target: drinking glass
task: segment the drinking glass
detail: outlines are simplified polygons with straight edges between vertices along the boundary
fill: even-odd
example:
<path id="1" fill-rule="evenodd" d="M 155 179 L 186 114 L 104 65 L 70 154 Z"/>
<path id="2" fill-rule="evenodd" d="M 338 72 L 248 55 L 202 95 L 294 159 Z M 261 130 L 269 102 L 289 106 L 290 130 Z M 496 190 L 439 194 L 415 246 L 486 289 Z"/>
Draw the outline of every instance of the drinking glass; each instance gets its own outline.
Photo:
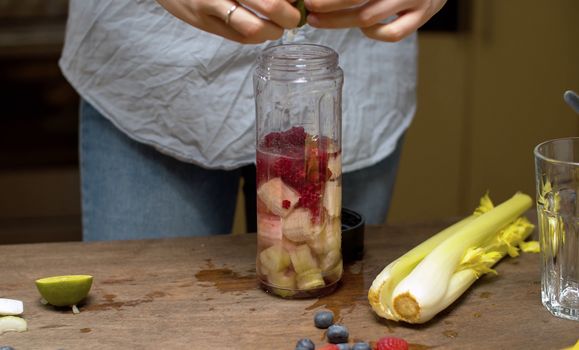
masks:
<path id="1" fill-rule="evenodd" d="M 579 184 L 579 137 L 572 137 L 546 141 L 538 145 L 534 150 L 535 162 L 537 211 L 541 251 L 541 292 L 543 305 L 555 316 L 573 320 L 579 320 L 579 208 L 578 204 Z"/>

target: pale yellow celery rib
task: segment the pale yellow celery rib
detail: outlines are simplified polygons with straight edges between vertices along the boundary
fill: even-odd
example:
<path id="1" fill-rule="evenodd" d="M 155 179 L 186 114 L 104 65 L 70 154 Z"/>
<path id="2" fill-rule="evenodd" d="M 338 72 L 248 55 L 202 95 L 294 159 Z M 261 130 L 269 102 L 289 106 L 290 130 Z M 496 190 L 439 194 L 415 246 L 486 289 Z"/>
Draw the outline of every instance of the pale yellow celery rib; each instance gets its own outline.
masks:
<path id="1" fill-rule="evenodd" d="M 395 286 L 428 254 L 437 246 L 449 237 L 459 231 L 471 222 L 478 216 L 494 208 L 488 194 L 481 198 L 479 207 L 475 210 L 474 214 L 452 225 L 426 240 L 397 259 L 384 268 L 374 280 L 369 290 L 368 295 L 369 302 L 375 313 L 382 317 L 392 320 L 399 320 L 398 315 L 393 311 L 392 304 L 392 292 Z"/>
<path id="2" fill-rule="evenodd" d="M 437 304 L 435 308 L 421 310 L 420 318 L 417 323 L 421 323 L 426 322 L 450 305 L 457 299 L 482 275 L 489 272 L 497 273 L 491 268 L 508 253 L 511 247 L 520 246 L 528 236 L 532 233 L 534 226 L 525 218 L 521 217 L 516 220 L 498 234 L 488 245 L 471 250 L 476 253 L 465 257 L 458 269 L 451 278 L 446 292 L 441 303 Z"/>
<path id="3" fill-rule="evenodd" d="M 532 204 L 532 199 L 527 195 L 518 192 L 513 197 L 486 213 L 478 217 L 432 250 L 394 289 L 392 296 L 393 313 L 407 322 L 421 322 L 421 310 L 436 308 L 442 301 L 446 294 L 451 278 L 468 248 L 478 246 L 487 241 L 494 235 L 526 211 Z M 511 245 L 505 245 L 505 248 L 509 249 Z"/>
<path id="4" fill-rule="evenodd" d="M 530 241 L 526 242 L 522 242 L 520 245 L 521 250 L 526 253 L 540 253 L 540 246 L 538 241 Z"/>
<path id="5" fill-rule="evenodd" d="M 435 235 L 420 244 L 402 256 L 391 263 L 385 268 L 380 273 L 374 280 L 368 292 L 368 297 L 370 304 L 375 312 L 380 316 L 393 320 L 399 320 L 398 316 L 392 311 L 391 302 L 391 293 L 394 288 L 425 256 L 446 239 L 475 219 L 474 215 L 466 218 L 458 222 Z"/>

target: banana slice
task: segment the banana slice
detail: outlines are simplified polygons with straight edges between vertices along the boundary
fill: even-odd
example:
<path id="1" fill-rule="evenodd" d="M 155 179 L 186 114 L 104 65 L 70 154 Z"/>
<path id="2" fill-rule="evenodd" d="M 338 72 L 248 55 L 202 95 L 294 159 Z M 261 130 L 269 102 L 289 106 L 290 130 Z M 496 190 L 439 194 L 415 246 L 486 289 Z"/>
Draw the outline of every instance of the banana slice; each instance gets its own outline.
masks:
<path id="1" fill-rule="evenodd" d="M 322 274 L 326 280 L 330 283 L 340 280 L 342 276 L 343 272 L 343 264 L 342 260 L 339 260 L 337 264 L 333 267 L 330 269 L 326 271 L 322 271 Z"/>
<path id="2" fill-rule="evenodd" d="M 324 193 L 323 198 L 323 205 L 327 212 L 331 217 L 339 217 L 341 214 L 342 192 L 342 189 L 338 181 L 327 181 L 325 185 Z"/>
<path id="3" fill-rule="evenodd" d="M 0 335 L 6 332 L 12 331 L 19 332 L 23 332 L 27 330 L 27 322 L 23 318 L 16 316 L 5 316 L 0 318 Z"/>
<path id="4" fill-rule="evenodd" d="M 312 239 L 308 241 L 308 244 L 313 251 L 318 255 L 322 255 L 327 253 L 333 250 L 341 250 L 341 223 L 340 218 L 334 218 L 329 220 L 328 224 L 325 227 L 323 232 Z"/>
<path id="5" fill-rule="evenodd" d="M 338 249 L 333 249 L 335 250 L 330 250 L 330 251 L 323 255 L 319 256 L 320 266 L 320 267 L 323 271 L 327 271 L 329 270 L 338 263 L 341 259 L 341 251 Z"/>
<path id="6" fill-rule="evenodd" d="M 299 246 L 293 251 L 289 253 L 292 265 L 295 271 L 299 274 L 310 270 L 318 268 L 318 264 L 316 259 L 312 253 L 308 245 L 304 244 Z"/>
<path id="7" fill-rule="evenodd" d="M 282 232 L 282 224 L 280 216 L 271 215 L 264 213 L 259 213 L 257 221 L 257 230 L 258 238 L 261 244 L 265 244 L 266 246 L 270 246 L 275 244 L 281 242 L 283 237 Z"/>
<path id="8" fill-rule="evenodd" d="M 317 236 L 322 232 L 324 225 L 313 224 L 311 214 L 309 210 L 305 208 L 298 208 L 290 213 L 287 217 L 283 218 L 282 231 L 284 236 L 293 242 L 300 243 L 310 240 Z"/>
<path id="9" fill-rule="evenodd" d="M 294 190 L 283 182 L 281 178 L 277 177 L 269 180 L 260 186 L 257 191 L 257 195 L 266 206 L 268 210 L 277 215 L 283 217 L 287 216 L 297 204 L 299 199 L 299 194 Z"/>
<path id="10" fill-rule="evenodd" d="M 285 269 L 289 266 L 290 262 L 290 258 L 289 254 L 285 251 L 281 245 L 274 245 L 262 251 L 259 255 L 260 262 L 262 266 L 262 271 L 267 271 L 268 273 L 281 271 Z"/>
<path id="11" fill-rule="evenodd" d="M 287 272 L 282 271 L 278 272 L 273 272 L 268 275 L 268 282 L 273 286 L 278 288 L 289 289 L 295 289 L 296 285 L 296 276 L 293 271 Z"/>
<path id="12" fill-rule="evenodd" d="M 19 300 L 0 298 L 0 315 L 8 316 L 9 315 L 19 315 L 23 313 L 23 302 Z"/>
<path id="13" fill-rule="evenodd" d="M 341 154 L 336 154 L 336 155 L 329 158 L 328 160 L 328 164 L 327 166 L 331 173 L 331 175 L 330 180 L 334 180 L 341 176 L 342 172 L 342 165 Z"/>
<path id="14" fill-rule="evenodd" d="M 297 275 L 297 285 L 299 289 L 304 290 L 319 288 L 325 286 L 325 283 L 320 269 L 315 268 L 301 273 Z"/>

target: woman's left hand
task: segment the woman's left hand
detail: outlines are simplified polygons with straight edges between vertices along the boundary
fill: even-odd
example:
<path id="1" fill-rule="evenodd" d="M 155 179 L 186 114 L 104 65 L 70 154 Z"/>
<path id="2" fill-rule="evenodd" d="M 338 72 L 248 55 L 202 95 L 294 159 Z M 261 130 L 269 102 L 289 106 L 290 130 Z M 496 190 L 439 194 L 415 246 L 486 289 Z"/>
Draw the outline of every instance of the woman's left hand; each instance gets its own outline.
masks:
<path id="1" fill-rule="evenodd" d="M 311 26 L 319 28 L 338 28 L 359 27 L 366 36 L 376 40 L 394 42 L 402 39 L 414 32 L 442 8 L 447 0 L 305 0 L 306 6 L 310 12 L 307 21 Z M 399 16 L 390 23 L 381 23 L 386 19 L 395 15 Z"/>

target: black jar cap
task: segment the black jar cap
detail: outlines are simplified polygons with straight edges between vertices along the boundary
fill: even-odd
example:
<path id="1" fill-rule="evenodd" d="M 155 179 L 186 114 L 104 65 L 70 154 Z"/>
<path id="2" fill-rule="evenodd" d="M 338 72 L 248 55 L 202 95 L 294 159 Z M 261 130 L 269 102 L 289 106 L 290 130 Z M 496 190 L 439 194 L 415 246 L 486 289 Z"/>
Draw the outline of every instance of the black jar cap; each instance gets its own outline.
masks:
<path id="1" fill-rule="evenodd" d="M 350 262 L 362 259 L 364 254 L 364 243 L 365 221 L 364 217 L 359 213 L 347 208 L 342 208 L 341 215 L 342 243 L 342 253 L 344 262 Z"/>

